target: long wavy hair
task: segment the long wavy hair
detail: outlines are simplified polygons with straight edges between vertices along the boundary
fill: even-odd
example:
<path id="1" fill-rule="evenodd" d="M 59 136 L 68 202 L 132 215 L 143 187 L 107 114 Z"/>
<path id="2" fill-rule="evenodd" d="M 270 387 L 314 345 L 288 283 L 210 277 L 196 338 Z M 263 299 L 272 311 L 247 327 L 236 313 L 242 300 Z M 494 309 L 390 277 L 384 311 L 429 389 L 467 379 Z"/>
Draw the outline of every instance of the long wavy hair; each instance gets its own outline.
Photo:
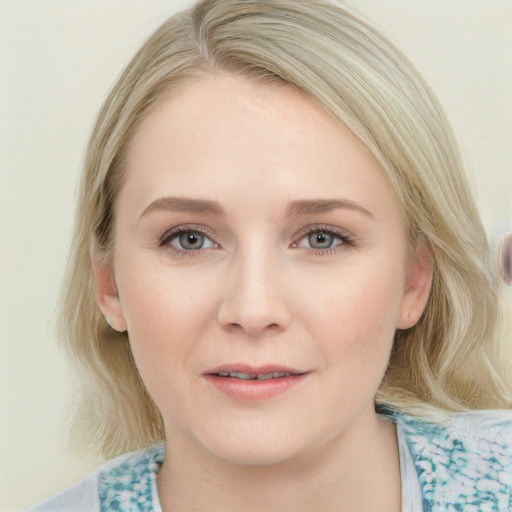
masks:
<path id="1" fill-rule="evenodd" d="M 435 262 L 431 296 L 421 320 L 412 329 L 396 332 L 390 364 L 375 401 L 427 419 L 435 419 L 441 411 L 512 407 L 510 368 L 504 352 L 504 336 L 500 326 L 500 293 L 482 224 L 468 186 L 454 136 L 441 107 L 424 80 L 397 48 L 357 15 L 346 8 L 315 0 L 203 0 L 193 7 L 170 18 L 146 42 L 127 67 L 103 105 L 89 143 L 80 189 L 70 259 L 63 290 L 60 314 L 60 337 L 80 376 L 81 387 L 74 417 L 74 438 L 108 456 L 164 439 L 163 420 L 140 378 L 133 359 L 127 333 L 117 333 L 107 325 L 95 302 L 90 257 L 91 245 L 99 247 L 107 262 L 111 255 L 113 231 L 113 205 L 125 179 L 125 157 L 133 135 L 143 118 L 181 87 L 208 74 L 223 71 L 252 79 L 285 82 L 305 93 L 349 129 L 367 146 L 384 169 L 402 212 L 411 246 L 420 236 L 431 248 Z"/>

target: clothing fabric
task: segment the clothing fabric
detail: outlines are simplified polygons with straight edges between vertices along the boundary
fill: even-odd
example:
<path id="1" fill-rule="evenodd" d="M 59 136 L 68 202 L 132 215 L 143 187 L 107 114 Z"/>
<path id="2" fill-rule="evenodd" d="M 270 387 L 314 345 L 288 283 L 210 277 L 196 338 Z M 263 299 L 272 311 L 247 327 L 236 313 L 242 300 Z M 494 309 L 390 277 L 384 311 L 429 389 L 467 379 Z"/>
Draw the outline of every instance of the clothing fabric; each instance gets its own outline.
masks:
<path id="1" fill-rule="evenodd" d="M 427 422 L 399 412 L 385 411 L 384 415 L 396 423 L 399 450 L 402 492 L 402 512 L 512 512 L 512 411 L 479 411 L 451 415 L 450 419 L 442 423 Z M 30 508 L 26 512 L 162 512 L 157 490 L 156 476 L 165 456 L 164 445 L 157 445 L 145 450 L 129 453 L 110 461 L 99 468 L 79 484 L 37 506 Z"/>
<path id="2" fill-rule="evenodd" d="M 452 415 L 449 421 L 439 424 L 422 421 L 403 414 L 395 414 L 399 443 L 405 441 L 409 457 L 401 457 L 402 487 L 402 498 L 406 487 L 410 485 L 414 476 L 409 464 L 412 462 L 421 494 L 421 505 L 419 509 L 417 490 L 411 489 L 413 510 L 428 512 L 512 512 L 512 411 L 481 411 Z M 403 511 L 408 510 L 402 499 L 403 506 Z"/>

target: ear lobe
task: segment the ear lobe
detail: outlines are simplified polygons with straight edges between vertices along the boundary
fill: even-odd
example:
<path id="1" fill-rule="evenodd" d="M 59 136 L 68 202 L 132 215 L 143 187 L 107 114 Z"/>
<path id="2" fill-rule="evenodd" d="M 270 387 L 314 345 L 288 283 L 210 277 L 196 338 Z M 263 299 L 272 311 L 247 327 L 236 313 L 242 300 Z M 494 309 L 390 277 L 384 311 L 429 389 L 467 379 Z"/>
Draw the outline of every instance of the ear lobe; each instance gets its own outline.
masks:
<path id="1" fill-rule="evenodd" d="M 114 278 L 112 267 L 93 246 L 90 251 L 90 255 L 95 289 L 95 299 L 98 306 L 110 326 L 117 331 L 124 332 L 127 328 L 117 290 Z"/>
<path id="2" fill-rule="evenodd" d="M 403 330 L 411 328 L 418 322 L 422 315 L 426 306 L 430 293 L 433 275 L 433 264 L 434 258 L 431 250 L 423 240 L 417 240 L 414 252 L 410 257 L 408 264 L 405 289 L 403 294 L 400 312 L 396 327 Z"/>

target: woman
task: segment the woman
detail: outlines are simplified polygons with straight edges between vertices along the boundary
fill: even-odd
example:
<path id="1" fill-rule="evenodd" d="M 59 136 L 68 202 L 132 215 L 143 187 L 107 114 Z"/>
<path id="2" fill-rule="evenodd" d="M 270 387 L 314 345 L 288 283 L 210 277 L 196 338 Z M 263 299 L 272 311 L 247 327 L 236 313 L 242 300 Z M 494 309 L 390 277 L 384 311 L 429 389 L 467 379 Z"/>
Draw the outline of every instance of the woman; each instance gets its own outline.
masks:
<path id="1" fill-rule="evenodd" d="M 106 456 L 136 450 L 104 465 L 83 482 L 33 510 L 402 510 L 507 510 L 511 507 L 512 469 L 512 398 L 509 369 L 501 341 L 498 284 L 488 266 L 487 242 L 464 176 L 455 142 L 437 101 L 412 67 L 390 43 L 347 10 L 321 2 L 209 0 L 167 21 L 138 52 L 105 103 L 90 142 L 83 178 L 63 309 L 62 338 L 84 377 L 84 391 L 76 422 Z"/>

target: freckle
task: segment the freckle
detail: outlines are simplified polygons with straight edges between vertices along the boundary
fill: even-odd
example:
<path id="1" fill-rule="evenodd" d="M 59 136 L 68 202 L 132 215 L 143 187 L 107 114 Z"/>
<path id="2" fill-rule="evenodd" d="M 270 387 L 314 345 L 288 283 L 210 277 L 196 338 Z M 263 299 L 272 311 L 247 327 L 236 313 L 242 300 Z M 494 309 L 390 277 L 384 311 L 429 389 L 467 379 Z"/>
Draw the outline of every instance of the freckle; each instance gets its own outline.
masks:
<path id="1" fill-rule="evenodd" d="M 512 233 L 504 234 L 501 241 L 498 260 L 500 273 L 503 280 L 507 285 L 512 285 Z"/>

